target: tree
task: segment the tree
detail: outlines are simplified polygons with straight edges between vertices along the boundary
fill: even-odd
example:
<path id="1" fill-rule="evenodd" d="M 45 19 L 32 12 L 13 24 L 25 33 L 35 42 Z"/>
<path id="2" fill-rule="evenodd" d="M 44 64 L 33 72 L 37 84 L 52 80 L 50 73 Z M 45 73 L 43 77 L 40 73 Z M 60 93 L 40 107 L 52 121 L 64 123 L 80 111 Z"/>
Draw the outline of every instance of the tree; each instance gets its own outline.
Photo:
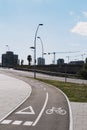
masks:
<path id="1" fill-rule="evenodd" d="M 85 62 L 83 66 L 83 68 L 80 72 L 81 77 L 85 79 L 87 79 L 87 59 L 86 57 Z"/>
<path id="2" fill-rule="evenodd" d="M 25 60 L 21 60 L 21 67 L 23 65 L 24 61 Z"/>
<path id="3" fill-rule="evenodd" d="M 85 63 L 87 63 L 87 57 L 85 60 Z"/>
<path id="4" fill-rule="evenodd" d="M 28 55 L 27 58 L 29 66 L 31 65 L 32 58 L 31 55 Z"/>

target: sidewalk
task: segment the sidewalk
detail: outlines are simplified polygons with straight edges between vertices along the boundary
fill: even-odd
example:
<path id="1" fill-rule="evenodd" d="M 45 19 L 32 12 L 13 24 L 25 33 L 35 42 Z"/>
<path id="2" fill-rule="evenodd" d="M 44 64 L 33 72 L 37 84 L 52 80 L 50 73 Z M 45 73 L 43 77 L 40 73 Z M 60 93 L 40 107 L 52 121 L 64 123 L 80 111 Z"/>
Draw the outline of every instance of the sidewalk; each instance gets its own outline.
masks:
<path id="1" fill-rule="evenodd" d="M 8 112 L 12 110 L 21 102 L 26 98 L 29 93 L 27 92 L 31 91 L 31 89 L 28 84 L 27 84 L 24 82 L 20 80 L 15 79 L 8 76 L 2 75 L 4 74 L 0 74 L 0 120 L 8 113 L 10 113 Z M 84 103 L 70 102 L 73 116 L 73 130 L 87 130 L 87 103 Z M 82 82 L 87 83 L 87 81 L 83 80 L 78 80 L 78 83 L 79 82 L 84 83 Z M 75 82 L 77 82 L 77 80 L 75 81 L 73 80 L 75 79 L 72 79 L 74 83 Z M 49 76 L 44 77 L 47 78 L 49 78 Z M 60 78 L 56 78 L 58 81 L 59 79 Z M 63 80 L 63 78 L 62 78 L 59 80 Z"/>
<path id="2" fill-rule="evenodd" d="M 10 113 L 24 101 L 25 101 L 26 98 L 30 95 L 31 91 L 31 87 L 26 83 L 22 81 L 8 76 L 1 74 L 0 75 L 0 121 L 6 116 Z"/>
<path id="3" fill-rule="evenodd" d="M 71 105 L 73 117 L 73 126 L 74 124 L 73 129 L 74 130 L 87 130 L 87 103 L 79 103 L 71 102 Z"/>

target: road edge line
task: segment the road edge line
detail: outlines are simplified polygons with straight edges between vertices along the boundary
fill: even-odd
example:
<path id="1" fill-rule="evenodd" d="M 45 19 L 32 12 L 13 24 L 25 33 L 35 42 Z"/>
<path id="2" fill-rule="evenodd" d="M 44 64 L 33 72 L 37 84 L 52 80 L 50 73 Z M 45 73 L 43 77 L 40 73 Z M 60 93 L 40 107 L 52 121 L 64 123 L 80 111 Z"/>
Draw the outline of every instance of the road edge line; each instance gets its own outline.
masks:
<path id="1" fill-rule="evenodd" d="M 63 91 L 56 87 L 55 88 L 57 89 L 63 94 L 67 101 L 69 108 L 69 116 L 70 114 L 69 118 L 70 116 L 70 120 L 69 123 L 70 121 L 69 126 L 69 130 L 73 130 L 73 122 L 72 111 L 71 107 L 70 102 L 67 96 Z M 52 85 L 51 84 L 51 86 L 52 86 Z"/>
<path id="2" fill-rule="evenodd" d="M 64 96 L 66 98 L 69 108 L 69 116 L 70 114 L 69 118 L 70 116 L 70 120 L 69 123 L 70 121 L 69 126 L 69 130 L 73 130 L 73 120 L 72 111 L 71 107 L 70 102 L 67 96 L 63 91 L 58 88 L 54 86 L 55 88 L 56 89 L 60 91 Z M 45 83 L 44 82 L 40 81 L 41 82 L 44 84 L 48 85 L 52 87 L 53 87 L 53 85 Z"/>
<path id="3" fill-rule="evenodd" d="M 70 124 L 69 122 L 70 126 L 69 124 L 69 130 L 73 130 L 73 120 L 72 111 L 71 107 L 70 102 L 67 96 L 63 91 L 59 89 L 59 90 L 65 97 L 67 101 L 69 108 L 70 120 Z M 58 89 L 58 88 L 57 87 L 57 89 Z"/>

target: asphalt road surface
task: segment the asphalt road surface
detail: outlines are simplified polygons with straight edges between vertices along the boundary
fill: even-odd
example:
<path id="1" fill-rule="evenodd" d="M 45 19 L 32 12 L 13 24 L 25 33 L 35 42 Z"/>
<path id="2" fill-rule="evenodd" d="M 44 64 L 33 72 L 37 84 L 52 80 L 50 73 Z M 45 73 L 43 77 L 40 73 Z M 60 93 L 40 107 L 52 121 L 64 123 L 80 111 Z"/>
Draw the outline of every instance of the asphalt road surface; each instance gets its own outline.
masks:
<path id="1" fill-rule="evenodd" d="M 39 81 L 28 78 L 28 73 L 18 71 L 12 71 L 9 73 L 9 71 L 5 73 L 12 75 L 17 78 L 19 78 L 30 84 L 32 88 L 32 92 L 29 98 L 19 107 L 6 118 L 0 122 L 0 130 L 69 130 L 70 120 L 69 109 L 67 101 L 65 97 L 59 90 L 54 87 L 50 85 L 48 85 L 44 83 L 39 82 Z"/>

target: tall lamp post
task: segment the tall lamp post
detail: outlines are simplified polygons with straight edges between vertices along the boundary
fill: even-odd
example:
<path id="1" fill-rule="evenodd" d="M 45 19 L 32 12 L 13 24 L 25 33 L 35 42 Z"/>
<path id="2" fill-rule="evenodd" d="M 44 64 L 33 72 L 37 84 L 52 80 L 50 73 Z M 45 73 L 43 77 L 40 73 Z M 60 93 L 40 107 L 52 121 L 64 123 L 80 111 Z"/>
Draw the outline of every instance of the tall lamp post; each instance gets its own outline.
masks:
<path id="1" fill-rule="evenodd" d="M 35 34 L 34 43 L 34 78 L 36 78 L 36 43 L 37 33 L 40 26 L 43 26 L 43 24 L 38 24 Z"/>
<path id="2" fill-rule="evenodd" d="M 41 37 L 37 37 L 39 40 L 40 38 L 40 40 L 42 47 L 42 60 L 44 57 L 44 52 L 43 43 Z"/>

